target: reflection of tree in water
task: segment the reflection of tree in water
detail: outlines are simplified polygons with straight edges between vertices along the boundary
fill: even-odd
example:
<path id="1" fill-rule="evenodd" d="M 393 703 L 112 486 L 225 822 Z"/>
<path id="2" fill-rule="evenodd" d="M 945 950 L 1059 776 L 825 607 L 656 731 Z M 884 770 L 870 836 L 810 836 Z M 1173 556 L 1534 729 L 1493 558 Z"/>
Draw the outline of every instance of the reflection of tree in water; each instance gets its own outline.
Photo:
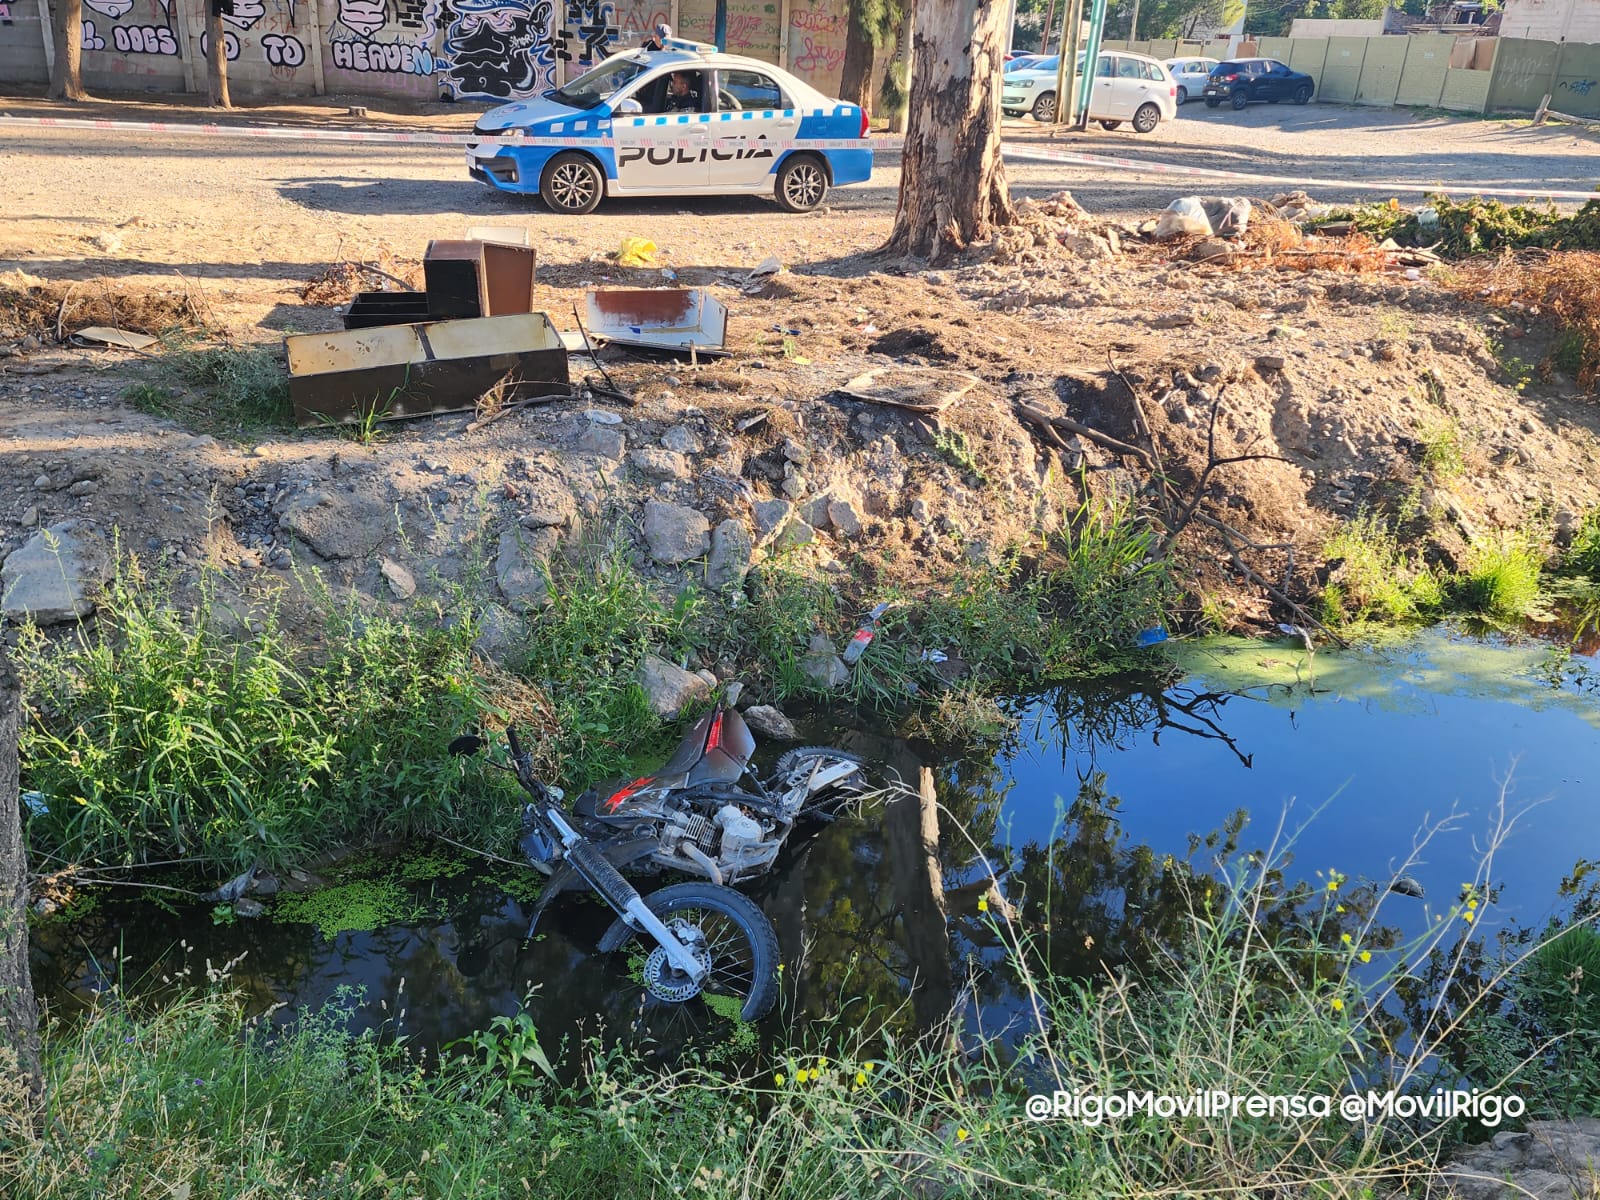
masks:
<path id="1" fill-rule="evenodd" d="M 1042 744 L 1059 744 L 1064 767 L 1076 758 L 1085 760 L 1091 770 L 1103 750 L 1124 751 L 1132 748 L 1138 736 L 1148 732 L 1157 746 L 1167 730 L 1223 743 L 1246 768 L 1251 767 L 1254 755 L 1244 752 L 1223 725 L 1227 704 L 1247 699 L 1237 694 L 1198 690 L 1185 685 L 1163 687 L 1145 677 L 1116 677 L 1093 687 L 1079 682 L 1056 687 L 1037 696 L 1035 737 Z"/>

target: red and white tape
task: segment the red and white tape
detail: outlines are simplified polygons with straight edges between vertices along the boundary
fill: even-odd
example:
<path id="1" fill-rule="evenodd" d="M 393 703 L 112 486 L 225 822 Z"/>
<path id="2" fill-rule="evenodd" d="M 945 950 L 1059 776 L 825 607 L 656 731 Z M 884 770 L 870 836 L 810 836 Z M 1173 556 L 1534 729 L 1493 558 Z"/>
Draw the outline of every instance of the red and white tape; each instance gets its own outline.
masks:
<path id="1" fill-rule="evenodd" d="M 58 128 L 149 134 L 164 134 L 334 142 L 465 146 L 614 147 L 624 143 L 613 137 L 533 137 L 444 134 L 410 131 L 342 130 L 268 126 L 226 125 L 173 122 L 134 122 L 88 119 L 0 115 L 0 126 Z M 1445 194 L 1583 201 L 1600 198 L 1600 192 L 1534 187 L 1506 187 L 1414 181 L 1373 182 L 1272 175 L 1079 153 L 1028 144 L 1005 144 L 1001 151 L 1009 159 L 1102 168 L 1123 174 L 1239 180 L 1244 183 L 1390 193 Z M 652 139 L 650 144 L 684 150 L 716 145 L 783 150 L 791 148 L 901 150 L 905 139 L 898 136 L 845 139 L 758 139 L 746 136 Z"/>

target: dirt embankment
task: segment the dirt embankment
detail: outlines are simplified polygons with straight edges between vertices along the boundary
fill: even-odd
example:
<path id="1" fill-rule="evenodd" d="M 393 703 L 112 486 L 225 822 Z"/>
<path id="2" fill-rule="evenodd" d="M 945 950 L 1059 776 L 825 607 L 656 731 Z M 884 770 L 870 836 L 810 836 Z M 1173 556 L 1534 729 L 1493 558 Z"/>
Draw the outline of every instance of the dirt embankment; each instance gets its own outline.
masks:
<path id="1" fill-rule="evenodd" d="M 81 326 L 108 284 L 40 285 L 10 277 L 0 375 L 8 439 L 0 445 L 0 555 L 67 521 L 192 573 L 206 560 L 228 566 L 246 590 L 255 574 L 316 564 L 334 583 L 395 604 L 463 580 L 481 580 L 509 610 L 542 602 L 540 560 L 615 527 L 638 566 L 670 590 L 691 581 L 726 589 L 767 554 L 792 553 L 864 600 L 885 587 L 927 588 L 1058 526 L 1081 489 L 1129 498 L 1163 529 L 1182 525 L 1176 545 L 1195 595 L 1225 602 L 1238 626 L 1284 619 L 1321 584 L 1323 540 L 1338 523 L 1368 509 L 1394 514 L 1409 544 L 1447 567 L 1496 529 L 1555 530 L 1600 501 L 1600 411 L 1558 372 L 1539 371 L 1550 347 L 1532 316 L 1516 325 L 1416 269 L 1329 269 L 1383 263 L 1349 246 L 1312 257 L 1267 232 L 1225 253 L 1143 241 L 1135 224 L 1104 224 L 1065 201 L 1026 206 L 1024 223 L 962 265 L 920 272 L 864 256 L 796 264 L 756 290 L 734 269 L 677 266 L 679 284 L 708 287 L 731 307 L 730 358 L 695 365 L 608 358 L 605 369 L 634 404 L 591 398 L 525 409 L 470 432 L 466 415 L 389 425 L 372 444 L 258 428 L 231 436 L 225 411 L 187 429 L 124 404 L 128 386 L 160 377 L 160 363 L 141 356 L 52 346 L 55 325 Z M 561 326 L 584 287 L 602 280 L 659 285 L 660 272 L 588 260 L 540 264 L 539 299 Z M 335 309 L 305 306 L 300 328 L 337 327 Z"/>

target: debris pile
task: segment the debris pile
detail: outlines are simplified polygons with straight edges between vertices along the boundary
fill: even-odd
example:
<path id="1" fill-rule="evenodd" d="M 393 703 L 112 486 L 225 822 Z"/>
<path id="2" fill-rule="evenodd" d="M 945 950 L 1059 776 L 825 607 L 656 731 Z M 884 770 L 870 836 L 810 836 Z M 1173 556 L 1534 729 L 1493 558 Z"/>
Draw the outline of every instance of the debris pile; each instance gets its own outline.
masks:
<path id="1" fill-rule="evenodd" d="M 332 307 L 350 302 L 359 292 L 376 284 L 379 290 L 387 290 L 390 285 L 409 290 L 416 289 L 420 283 L 422 268 L 421 260 L 397 258 L 385 247 L 380 252 L 375 263 L 347 259 L 331 264 L 308 280 L 298 291 L 299 298 L 307 304 L 320 307 Z"/>
<path id="2" fill-rule="evenodd" d="M 1037 265 L 1051 260 L 1070 259 L 1105 260 L 1116 256 L 1122 252 L 1122 240 L 1131 231 L 1095 219 L 1075 201 L 1069 192 L 1062 191 L 1042 200 L 1025 199 L 1015 204 L 1015 222 L 995 231 L 990 247 L 993 262 L 1002 265 Z"/>
<path id="3" fill-rule="evenodd" d="M 51 281 L 16 270 L 0 274 L 0 340 L 64 342 L 82 326 L 89 325 L 158 336 L 180 330 L 197 329 L 205 326 L 201 304 L 188 290 L 142 289 L 108 278 L 74 281 Z"/>

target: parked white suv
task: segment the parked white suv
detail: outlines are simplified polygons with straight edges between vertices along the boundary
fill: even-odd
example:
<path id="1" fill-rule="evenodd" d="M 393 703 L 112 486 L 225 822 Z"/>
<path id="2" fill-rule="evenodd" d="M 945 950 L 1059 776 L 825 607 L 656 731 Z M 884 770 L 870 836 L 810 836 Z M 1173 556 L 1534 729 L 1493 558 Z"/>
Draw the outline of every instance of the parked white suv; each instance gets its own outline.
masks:
<path id="1" fill-rule="evenodd" d="M 1150 133 L 1162 121 L 1175 118 L 1177 85 L 1163 63 L 1147 56 L 1119 51 L 1100 54 L 1089 92 L 1089 117 L 1110 131 L 1129 121 L 1137 133 Z M 1028 113 L 1043 124 L 1055 120 L 1057 74 L 1054 69 L 1017 71 L 1002 77 L 1002 111 L 1013 118 Z M 1077 65 L 1082 76 L 1082 57 Z"/>

